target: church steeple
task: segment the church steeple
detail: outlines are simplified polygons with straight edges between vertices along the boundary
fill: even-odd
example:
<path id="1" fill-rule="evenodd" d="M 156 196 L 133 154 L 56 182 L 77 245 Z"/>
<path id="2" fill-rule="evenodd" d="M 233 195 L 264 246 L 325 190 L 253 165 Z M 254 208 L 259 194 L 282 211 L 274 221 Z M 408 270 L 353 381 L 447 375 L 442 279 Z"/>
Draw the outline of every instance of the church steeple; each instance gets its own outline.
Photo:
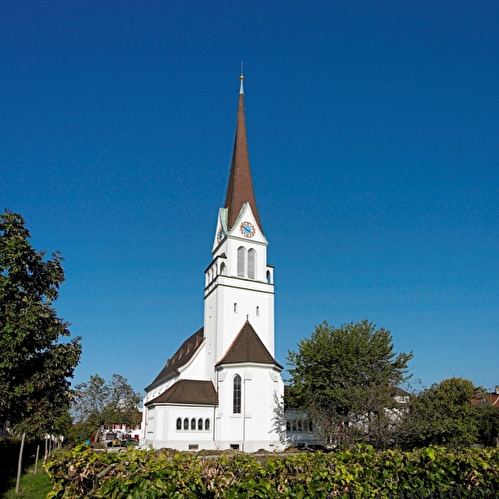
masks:
<path id="1" fill-rule="evenodd" d="M 240 87 L 236 130 L 232 160 L 229 181 L 225 203 L 225 207 L 228 211 L 227 216 L 227 223 L 229 231 L 233 227 L 242 208 L 245 203 L 249 203 L 257 223 L 262 233 L 263 231 L 258 212 L 253 186 L 249 158 L 246 131 L 244 105 L 244 77 L 241 73 L 240 80 Z"/>

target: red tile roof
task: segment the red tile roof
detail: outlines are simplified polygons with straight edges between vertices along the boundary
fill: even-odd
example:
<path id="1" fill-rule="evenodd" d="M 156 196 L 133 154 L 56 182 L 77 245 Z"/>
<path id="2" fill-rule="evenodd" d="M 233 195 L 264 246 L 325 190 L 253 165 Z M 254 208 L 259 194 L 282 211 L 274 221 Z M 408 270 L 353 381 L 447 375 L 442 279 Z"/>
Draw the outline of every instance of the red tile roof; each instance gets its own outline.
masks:
<path id="1" fill-rule="evenodd" d="M 222 359 L 216 365 L 239 363 L 250 363 L 270 364 L 282 369 L 284 368 L 273 358 L 248 320 L 247 320 Z"/>
<path id="2" fill-rule="evenodd" d="M 151 384 L 145 390 L 147 391 L 162 380 L 167 378 L 173 375 L 193 357 L 195 353 L 200 347 L 204 338 L 204 328 L 201 328 L 195 333 L 183 342 L 181 346 L 175 353 L 172 358 L 168 359 L 166 365 Z"/>
<path id="3" fill-rule="evenodd" d="M 218 405 L 218 395 L 211 381 L 191 380 L 179 380 L 163 393 L 154 399 L 146 403 L 146 405 L 165 403 L 178 404 L 191 404 L 214 405 Z"/>
<path id="4" fill-rule="evenodd" d="M 225 207 L 228 208 L 228 230 L 232 229 L 244 203 L 248 202 L 250 205 L 260 230 L 263 231 L 258 212 L 253 186 L 250 166 L 245 123 L 244 96 L 242 85 L 243 78 L 241 75 L 241 90 L 239 96 L 237 122 L 233 153 L 229 181 L 225 203 Z"/>
<path id="5" fill-rule="evenodd" d="M 479 394 L 475 395 L 471 402 L 474 405 L 483 404 L 487 402 L 494 406 L 495 406 L 499 407 L 499 393 L 495 392 L 489 392 L 491 393 Z"/>

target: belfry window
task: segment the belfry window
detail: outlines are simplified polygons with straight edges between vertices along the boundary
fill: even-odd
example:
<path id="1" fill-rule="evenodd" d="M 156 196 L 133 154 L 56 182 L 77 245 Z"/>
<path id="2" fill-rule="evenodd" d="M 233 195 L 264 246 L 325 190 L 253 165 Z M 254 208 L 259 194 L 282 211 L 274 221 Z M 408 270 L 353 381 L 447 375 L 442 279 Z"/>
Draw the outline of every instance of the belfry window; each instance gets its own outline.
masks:
<path id="1" fill-rule="evenodd" d="M 233 381 L 233 413 L 236 414 L 240 414 L 241 412 L 241 379 L 240 375 L 236 374 Z"/>
<path id="2" fill-rule="evenodd" d="M 237 251 L 237 276 L 240 277 L 244 277 L 245 275 L 245 250 L 243 247 L 239 247 Z"/>
<path id="3" fill-rule="evenodd" d="M 255 279 L 255 269 L 256 257 L 256 253 L 254 249 L 250 249 L 248 252 L 248 277 L 251 279 Z"/>

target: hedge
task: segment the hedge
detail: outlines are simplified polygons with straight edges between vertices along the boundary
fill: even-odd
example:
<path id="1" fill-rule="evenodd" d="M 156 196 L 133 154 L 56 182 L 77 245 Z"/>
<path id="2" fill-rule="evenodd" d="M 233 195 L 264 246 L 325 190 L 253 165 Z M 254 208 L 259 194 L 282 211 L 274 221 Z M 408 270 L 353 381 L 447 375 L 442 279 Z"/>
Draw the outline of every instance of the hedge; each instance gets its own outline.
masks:
<path id="1" fill-rule="evenodd" d="M 211 457 L 190 453 L 181 453 L 170 450 L 157 451 L 132 449 L 119 453 L 97 453 L 83 445 L 70 451 L 59 453 L 46 467 L 55 486 L 47 497 L 51 499 L 88 497 L 115 498 L 263 498 L 333 498 L 387 498 L 395 495 L 409 497 L 414 493 L 427 496 L 436 491 L 442 494 L 456 489 L 469 490 L 479 489 L 489 491 L 497 490 L 499 485 L 499 448 L 479 449 L 466 448 L 454 450 L 433 447 L 407 452 L 392 450 L 377 453 L 369 446 L 360 446 L 353 450 L 346 450 L 333 453 L 270 454 L 266 455 L 226 454 Z"/>

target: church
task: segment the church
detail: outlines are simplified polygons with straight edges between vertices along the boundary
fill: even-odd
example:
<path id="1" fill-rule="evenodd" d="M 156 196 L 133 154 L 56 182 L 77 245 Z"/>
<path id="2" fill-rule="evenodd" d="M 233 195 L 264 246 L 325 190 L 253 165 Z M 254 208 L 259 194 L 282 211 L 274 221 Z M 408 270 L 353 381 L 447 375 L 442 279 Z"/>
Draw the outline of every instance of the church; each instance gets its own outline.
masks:
<path id="1" fill-rule="evenodd" d="M 267 241 L 260 218 L 254 192 L 248 152 L 245 118 L 243 78 L 241 74 L 235 137 L 229 178 L 224 207 L 219 209 L 213 241 L 211 262 L 205 271 L 204 304 L 204 325 L 186 339 L 147 388 L 144 403 L 142 428 L 144 433 L 141 443 L 156 448 L 170 447 L 180 450 L 223 449 L 234 449 L 246 452 L 254 452 L 260 449 L 275 451 L 283 448 L 280 438 L 285 430 L 276 416 L 277 405 L 282 399 L 284 388 L 281 372 L 284 368 L 274 359 L 274 268 L 267 263 Z"/>

